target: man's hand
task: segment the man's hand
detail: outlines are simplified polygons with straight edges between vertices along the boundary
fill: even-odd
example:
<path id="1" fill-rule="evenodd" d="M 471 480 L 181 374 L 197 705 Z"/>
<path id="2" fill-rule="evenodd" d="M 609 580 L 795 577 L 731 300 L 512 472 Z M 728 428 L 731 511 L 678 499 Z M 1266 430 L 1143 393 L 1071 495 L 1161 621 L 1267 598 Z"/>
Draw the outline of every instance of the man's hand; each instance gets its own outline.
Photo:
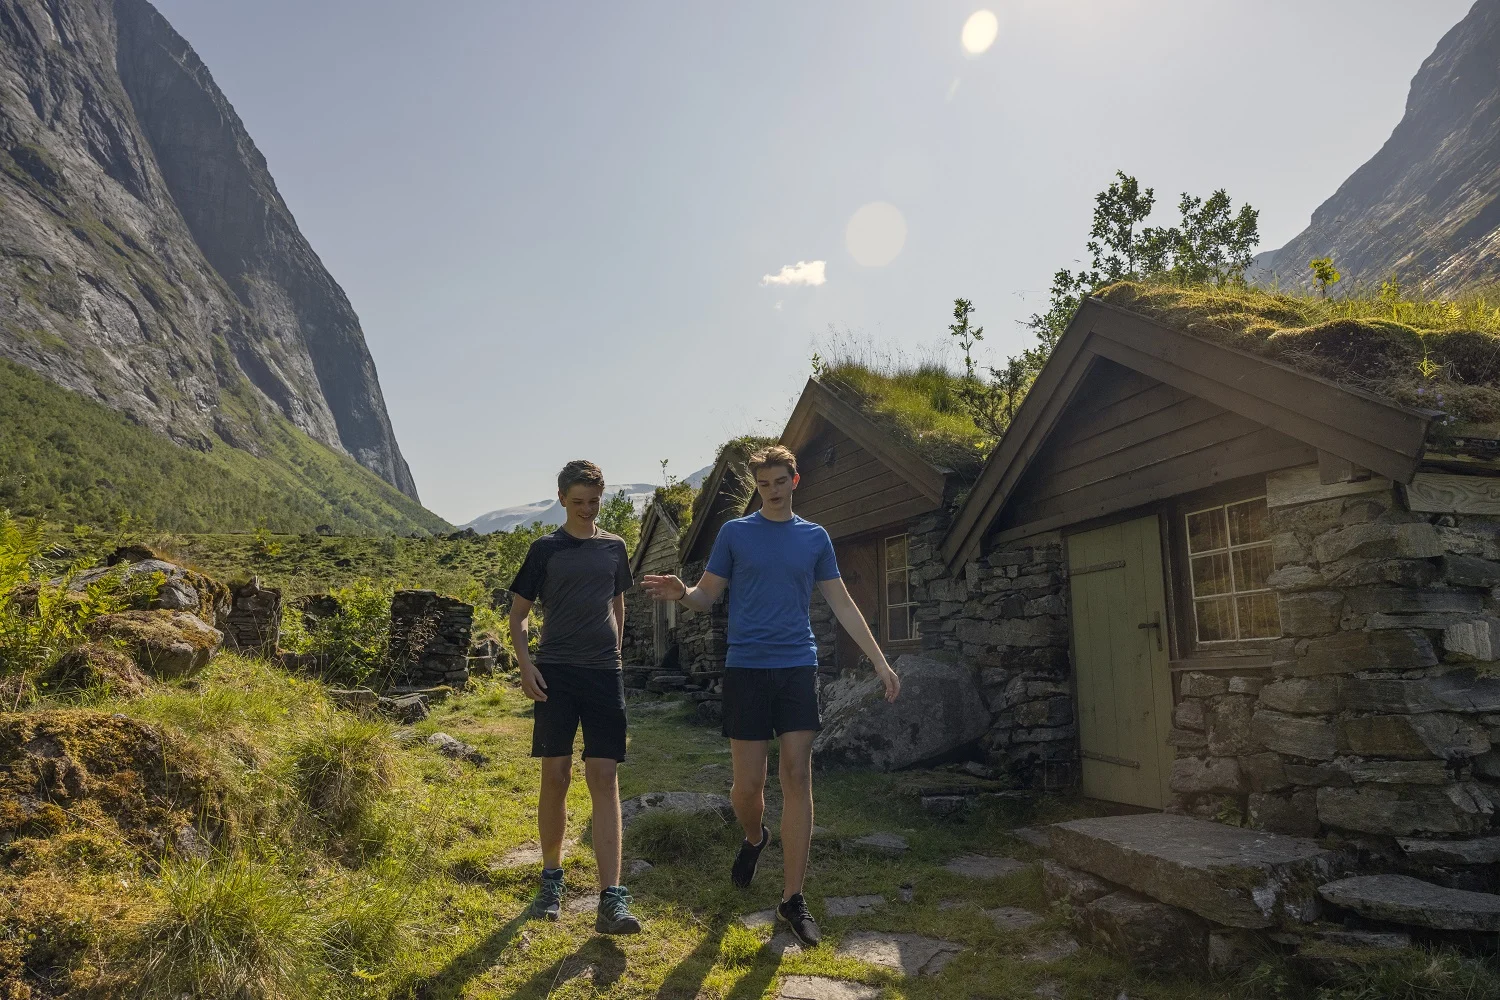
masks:
<path id="1" fill-rule="evenodd" d="M 532 663 L 523 663 L 520 667 L 520 678 L 523 691 L 532 701 L 543 702 L 547 701 L 546 689 L 547 685 L 539 671 Z"/>
<path id="2" fill-rule="evenodd" d="M 901 691 L 901 684 L 899 678 L 887 663 L 881 662 L 875 666 L 877 676 L 884 686 L 885 692 L 885 698 L 888 703 L 894 702 Z"/>
<path id="3" fill-rule="evenodd" d="M 645 575 L 642 584 L 649 595 L 656 600 L 672 602 L 681 600 L 686 596 L 688 588 L 680 578 L 674 575 Z"/>

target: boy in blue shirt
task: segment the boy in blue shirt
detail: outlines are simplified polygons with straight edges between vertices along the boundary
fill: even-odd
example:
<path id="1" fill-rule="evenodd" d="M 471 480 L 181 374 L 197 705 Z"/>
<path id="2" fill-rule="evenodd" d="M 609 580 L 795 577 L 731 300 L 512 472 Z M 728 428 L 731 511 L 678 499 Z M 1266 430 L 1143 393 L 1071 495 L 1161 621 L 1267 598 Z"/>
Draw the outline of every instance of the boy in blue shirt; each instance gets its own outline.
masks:
<path id="1" fill-rule="evenodd" d="M 792 496 L 799 480 L 794 452 L 777 445 L 752 454 L 748 462 L 763 506 L 758 512 L 725 524 L 718 534 L 705 571 L 695 588 L 675 576 L 645 576 L 644 586 L 657 600 L 678 601 L 696 611 L 706 611 L 729 589 L 728 651 L 723 681 L 723 733 L 731 742 L 734 777 L 731 799 L 745 835 L 730 874 L 735 885 L 748 888 L 770 833 L 763 823 L 769 740 L 779 736 L 783 812 L 781 834 L 784 858 L 784 892 L 776 915 L 804 945 L 815 946 L 821 938 L 803 895 L 813 822 L 811 755 L 814 736 L 821 727 L 816 692 L 817 650 L 808 611 L 815 583 L 845 629 L 874 664 L 888 701 L 896 699 L 901 685 L 840 577 L 832 543 L 824 528 L 792 514 Z"/>

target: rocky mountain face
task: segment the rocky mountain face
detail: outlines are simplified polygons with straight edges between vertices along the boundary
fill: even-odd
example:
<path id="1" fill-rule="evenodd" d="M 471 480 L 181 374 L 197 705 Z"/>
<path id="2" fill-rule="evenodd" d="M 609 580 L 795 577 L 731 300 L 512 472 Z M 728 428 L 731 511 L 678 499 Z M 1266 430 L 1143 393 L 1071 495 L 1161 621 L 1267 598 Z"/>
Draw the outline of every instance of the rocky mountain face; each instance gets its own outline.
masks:
<path id="1" fill-rule="evenodd" d="M 1444 36 L 1412 81 L 1404 116 L 1384 146 L 1314 212 L 1310 226 L 1283 248 L 1257 257 L 1254 279 L 1259 283 L 1298 286 L 1309 283 L 1308 260 L 1330 254 L 1347 279 L 1369 285 L 1395 275 L 1407 284 L 1422 284 L 1429 295 L 1448 295 L 1466 287 L 1500 279 L 1500 0 L 1478 0 L 1464 19 Z"/>
<path id="2" fill-rule="evenodd" d="M 206 450 L 217 440 L 261 455 L 268 418 L 279 413 L 315 440 L 343 452 L 415 500 L 416 487 L 395 439 L 370 353 L 351 305 L 296 226 L 255 144 L 193 50 L 146 0 L 0 0 L 0 353 L 185 445 Z"/>

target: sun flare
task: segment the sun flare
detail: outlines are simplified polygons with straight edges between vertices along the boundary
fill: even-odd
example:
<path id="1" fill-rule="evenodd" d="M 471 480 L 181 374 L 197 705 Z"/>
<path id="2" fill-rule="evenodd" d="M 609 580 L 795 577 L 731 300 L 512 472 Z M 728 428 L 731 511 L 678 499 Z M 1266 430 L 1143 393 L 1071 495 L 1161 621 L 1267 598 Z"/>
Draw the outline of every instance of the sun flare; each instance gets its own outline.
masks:
<path id="1" fill-rule="evenodd" d="M 966 53 L 973 56 L 982 54 L 992 46 L 998 36 L 999 20 L 993 12 L 987 9 L 982 9 L 975 12 L 966 20 L 961 33 L 961 43 Z"/>

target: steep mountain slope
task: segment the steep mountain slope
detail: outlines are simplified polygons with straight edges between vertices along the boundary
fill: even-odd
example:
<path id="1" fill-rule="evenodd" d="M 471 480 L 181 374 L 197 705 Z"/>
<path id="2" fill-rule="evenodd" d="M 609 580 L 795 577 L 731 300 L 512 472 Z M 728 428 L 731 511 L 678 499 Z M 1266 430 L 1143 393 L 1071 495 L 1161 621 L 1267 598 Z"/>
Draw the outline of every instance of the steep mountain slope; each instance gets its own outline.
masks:
<path id="1" fill-rule="evenodd" d="M 275 532 L 309 534 L 322 525 L 339 535 L 437 533 L 450 530 L 447 523 L 343 454 L 334 452 L 296 429 L 280 414 L 261 415 L 246 407 L 243 417 L 254 422 L 261 457 L 219 442 L 206 452 L 180 446 L 115 411 L 51 383 L 28 369 L 0 358 L 0 507 L 22 516 L 39 516 L 58 523 L 114 526 L 123 515 L 163 530 L 178 532 L 244 532 L 263 526 Z"/>
<path id="2" fill-rule="evenodd" d="M 195 53 L 146 0 L 0 0 L 0 354 L 189 447 L 206 451 L 217 440 L 262 456 L 275 451 L 258 437 L 270 417 L 282 418 L 321 444 L 351 457 L 414 500 L 416 487 L 395 440 L 370 355 L 348 300 L 297 229 L 253 141 Z"/>
<path id="3" fill-rule="evenodd" d="M 1284 247 L 1257 257 L 1254 279 L 1263 284 L 1306 285 L 1309 259 L 1330 254 L 1344 275 L 1366 285 L 1395 275 L 1408 284 L 1424 283 L 1429 295 L 1442 295 L 1500 278 L 1500 0 L 1478 0 L 1464 19 L 1444 36 L 1412 81 L 1405 114 L 1384 146 L 1314 212 L 1310 226 Z"/>

